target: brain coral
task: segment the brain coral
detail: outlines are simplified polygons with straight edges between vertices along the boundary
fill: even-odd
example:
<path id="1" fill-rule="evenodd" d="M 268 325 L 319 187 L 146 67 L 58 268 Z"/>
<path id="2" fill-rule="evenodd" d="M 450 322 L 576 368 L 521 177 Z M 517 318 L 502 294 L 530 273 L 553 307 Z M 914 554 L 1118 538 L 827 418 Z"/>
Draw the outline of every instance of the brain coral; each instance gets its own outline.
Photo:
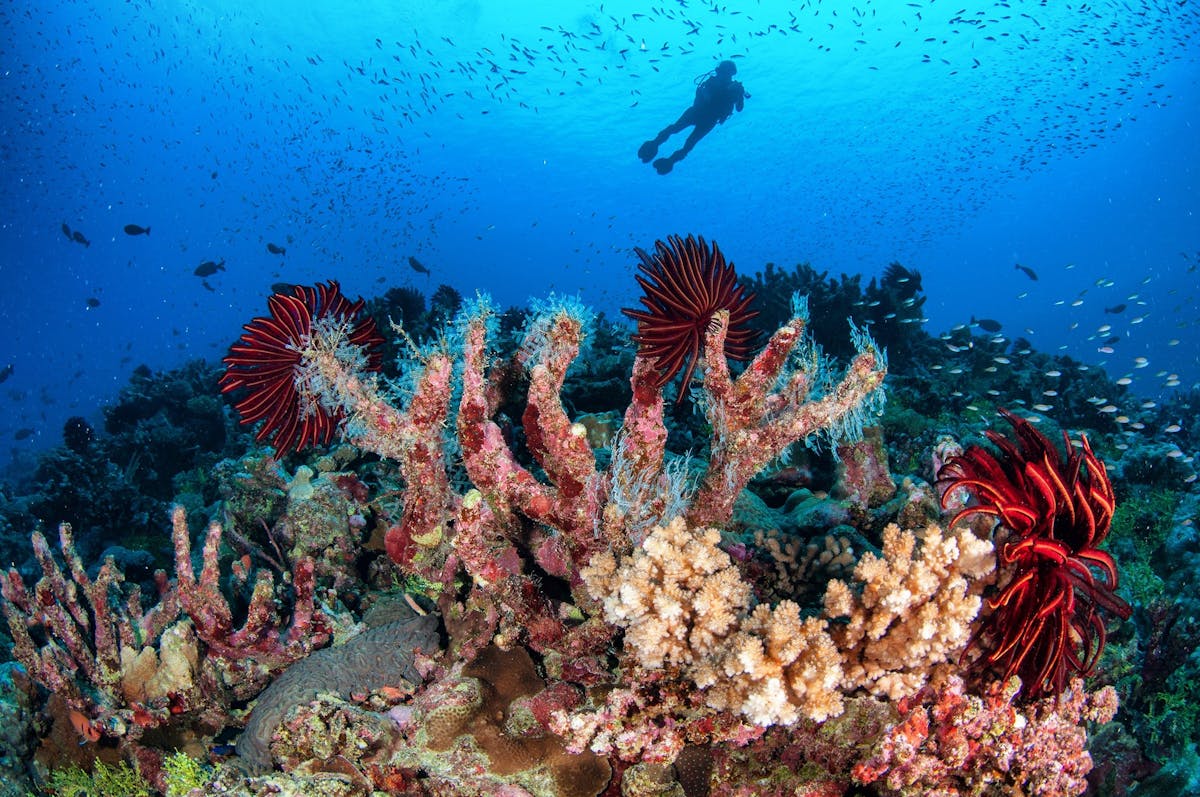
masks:
<path id="1" fill-rule="evenodd" d="M 438 648 L 437 618 L 433 616 L 415 616 L 407 619 L 388 623 L 361 633 L 340 646 L 319 650 L 290 667 L 259 696 L 246 727 L 237 744 L 237 752 L 249 768 L 260 771 L 271 766 L 269 747 L 271 738 L 286 712 L 295 705 L 312 700 L 321 692 L 331 692 L 347 699 L 352 691 L 370 691 L 406 680 L 415 684 L 422 680 L 412 665 L 416 648 L 430 653 Z"/>

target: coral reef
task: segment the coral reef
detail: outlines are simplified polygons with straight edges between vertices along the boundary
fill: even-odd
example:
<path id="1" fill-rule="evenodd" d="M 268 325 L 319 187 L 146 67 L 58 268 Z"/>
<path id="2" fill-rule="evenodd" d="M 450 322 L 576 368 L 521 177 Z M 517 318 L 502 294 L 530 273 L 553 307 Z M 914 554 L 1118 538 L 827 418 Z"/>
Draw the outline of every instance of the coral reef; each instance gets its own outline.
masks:
<path id="1" fill-rule="evenodd" d="M 40 533 L 32 537 L 42 579 L 31 589 L 14 568 L 4 580 L 4 604 L 17 658 L 36 684 L 49 725 L 39 756 L 62 755 L 97 773 L 126 760 L 151 789 L 166 793 L 529 796 L 810 794 L 1082 793 L 1090 769 L 1086 727 L 1113 719 L 1115 690 L 1088 691 L 1079 679 L 1013 678 L 1002 658 L 976 667 L 996 640 L 1025 639 L 995 605 L 1020 585 L 1011 567 L 1027 548 L 1049 558 L 1056 540 L 1084 565 L 1066 565 L 1080 620 L 1058 626 L 1096 639 L 1076 655 L 1097 678 L 1132 678 L 1100 660 L 1106 607 L 1116 604 L 1115 564 L 1096 551 L 1116 502 L 1099 457 L 1087 444 L 1057 461 L 1025 434 L 1021 474 L 1057 475 L 1066 492 L 981 487 L 1017 470 L 986 466 L 977 449 L 943 440 L 926 472 L 937 435 L 917 417 L 901 416 L 916 432 L 900 458 L 878 414 L 886 360 L 877 345 L 854 327 L 838 349 L 846 366 L 835 372 L 809 338 L 806 305 L 794 299 L 753 360 L 731 368 L 728 355 L 749 355 L 746 304 L 729 270 L 699 268 L 709 250 L 679 238 L 660 246 L 647 305 L 659 332 L 646 331 L 622 389 L 623 414 L 603 397 L 629 353 L 599 356 L 589 336 L 613 334 L 575 301 L 555 299 L 503 317 L 478 300 L 442 329 L 412 291 L 387 298 L 406 327 L 403 362 L 384 380 L 376 325 L 329 285 L 291 288 L 235 347 L 225 383 L 277 457 L 251 453 L 176 482 L 188 501 L 172 515 L 173 575 L 155 574 L 151 599 L 111 557 L 89 573 L 68 526 L 60 527 L 61 565 Z M 915 366 L 923 349 L 919 274 L 895 265 L 865 292 L 847 281 L 830 301 L 877 325 Z M 1144 677 L 1187 661 L 1189 625 L 1149 616 L 1147 622 L 1177 635 L 1145 635 L 1138 657 Z M 688 302 L 687 336 L 666 331 L 688 287 L 710 287 L 709 300 Z M 685 375 L 677 397 L 697 410 L 669 415 L 663 387 L 677 372 Z M 396 586 L 420 613 L 388 614 L 379 595 Z M 216 515 L 194 557 L 187 516 Z M 307 458 L 291 449 L 325 442 L 339 432 L 348 444 Z M 993 539 L 980 516 L 990 512 L 1006 525 Z M 71 438 L 85 453 L 103 446 L 80 432 Z M 1137 647 L 1123 626 L 1113 645 Z M 235 758 L 222 761 L 239 727 Z M 1158 698 L 1128 686 L 1143 705 Z"/>

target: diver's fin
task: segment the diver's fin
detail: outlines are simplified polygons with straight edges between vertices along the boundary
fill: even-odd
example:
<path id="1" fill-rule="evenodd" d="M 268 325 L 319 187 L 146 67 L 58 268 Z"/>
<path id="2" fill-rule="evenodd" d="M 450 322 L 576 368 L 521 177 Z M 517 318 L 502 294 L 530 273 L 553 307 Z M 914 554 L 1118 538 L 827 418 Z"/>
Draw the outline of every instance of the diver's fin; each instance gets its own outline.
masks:
<path id="1" fill-rule="evenodd" d="M 674 162 L 671 158 L 661 158 L 654 161 L 653 166 L 660 175 L 664 175 L 668 173 L 673 169 Z"/>
<path id="2" fill-rule="evenodd" d="M 642 144 L 638 151 L 638 155 L 642 162 L 647 163 L 654 159 L 658 148 L 658 143 L 653 140 L 648 140 Z"/>

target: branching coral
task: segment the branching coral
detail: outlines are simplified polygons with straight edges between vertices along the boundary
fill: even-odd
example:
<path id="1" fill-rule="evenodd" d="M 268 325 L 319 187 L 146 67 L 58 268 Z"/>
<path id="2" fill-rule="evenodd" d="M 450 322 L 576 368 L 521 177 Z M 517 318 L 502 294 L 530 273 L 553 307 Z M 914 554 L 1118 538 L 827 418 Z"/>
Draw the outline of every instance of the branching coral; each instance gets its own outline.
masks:
<path id="1" fill-rule="evenodd" d="M 218 556 L 222 528 L 215 524 L 209 528 L 199 579 L 192 569 L 189 535 L 183 510 L 177 507 L 174 516 L 176 581 L 158 572 L 159 600 L 146 610 L 136 584 L 124 590 L 125 576 L 110 558 L 102 564 L 95 578 L 89 577 L 76 551 L 70 526 L 60 526 L 60 544 L 66 571 L 56 562 L 43 535 L 35 532 L 32 544 L 43 573 L 31 593 L 14 568 L 3 579 L 3 609 L 14 640 L 14 656 L 36 681 L 66 702 L 67 719 L 86 740 L 113 739 L 125 755 L 153 771 L 161 760 L 161 751 L 146 748 L 141 741 L 148 730 L 165 726 L 213 734 L 231 721 L 232 703 L 254 696 L 278 671 L 329 639 L 326 620 L 313 604 L 312 560 L 300 560 L 290 576 L 295 593 L 294 611 L 285 633 L 278 618 L 280 595 L 270 577 L 262 574 L 256 582 L 244 624 L 235 628 L 229 600 L 218 587 L 221 577 Z M 39 646 L 30 631 L 45 639 Z"/>
<path id="2" fill-rule="evenodd" d="M 706 697 L 708 704 L 715 708 L 739 712 L 756 725 L 794 724 L 802 718 L 821 722 L 842 712 L 843 673 L 840 655 L 828 632 L 828 623 L 822 618 L 812 617 L 801 619 L 799 605 L 786 600 L 773 607 L 759 604 L 748 618 L 744 619 L 723 653 L 714 662 L 696 669 L 695 680 L 700 687 L 709 687 Z"/>
<path id="3" fill-rule="evenodd" d="M 841 663 L 821 619 L 800 620 L 799 606 L 787 600 L 773 608 L 760 604 L 749 616 L 750 585 L 743 580 L 728 555 L 717 547 L 721 534 L 714 529 L 689 529 L 681 517 L 662 527 L 656 527 L 630 556 L 618 563 L 610 553 L 600 554 L 582 574 L 591 594 L 603 603 L 606 620 L 625 629 L 625 642 L 638 666 L 654 669 L 669 664 L 679 665 L 699 686 L 707 689 L 704 700 L 712 707 L 740 712 L 759 725 L 792 724 L 802 716 L 820 720 L 840 711 Z"/>
<path id="4" fill-rule="evenodd" d="M 581 573 L 590 594 L 602 604 L 606 621 L 625 629 L 625 643 L 641 666 L 660 669 L 664 664 L 689 665 L 715 655 L 735 629 L 740 616 L 749 607 L 750 587 L 740 577 L 729 556 L 717 547 L 721 534 L 714 529 L 690 530 L 682 518 L 677 517 L 665 526 L 654 528 L 641 545 L 619 565 L 611 552 L 602 552 Z"/>
<path id="5" fill-rule="evenodd" d="M 43 535 L 36 531 L 32 538 L 34 552 L 43 572 L 31 595 L 17 571 L 11 567 L 3 582 L 3 608 L 14 642 L 13 655 L 38 683 L 66 699 L 84 732 L 97 738 L 103 733 L 123 735 L 128 724 L 135 728 L 157 725 L 165 718 L 169 695 L 179 702 L 194 705 L 198 698 L 195 679 L 196 641 L 189 624 L 179 625 L 180 605 L 178 592 L 161 571 L 157 576 L 161 600 L 149 611 L 143 610 L 139 588 L 133 586 L 125 596 L 120 592 L 125 576 L 110 558 L 103 563 L 94 579 L 89 576 L 75 548 L 71 526 L 63 523 L 58 531 L 66 572 L 57 564 Z M 46 637 L 40 648 L 29 631 L 38 627 Z M 158 705 L 161 711 L 150 710 L 147 703 Z M 139 722 L 133 722 L 136 708 Z"/>
<path id="6" fill-rule="evenodd" d="M 860 594 L 846 581 L 832 579 L 825 595 L 825 611 L 830 618 L 849 618 L 833 630 L 833 638 L 845 659 L 846 687 L 859 687 L 896 700 L 912 694 L 924 685 L 932 666 L 955 658 L 969 639 L 970 625 L 980 608 L 980 580 L 996 568 L 992 543 L 979 539 L 967 529 L 944 534 L 935 524 L 930 526 L 918 535 L 892 524 L 884 530 L 882 556 L 866 552 L 854 570 L 854 580 L 862 584 Z"/>

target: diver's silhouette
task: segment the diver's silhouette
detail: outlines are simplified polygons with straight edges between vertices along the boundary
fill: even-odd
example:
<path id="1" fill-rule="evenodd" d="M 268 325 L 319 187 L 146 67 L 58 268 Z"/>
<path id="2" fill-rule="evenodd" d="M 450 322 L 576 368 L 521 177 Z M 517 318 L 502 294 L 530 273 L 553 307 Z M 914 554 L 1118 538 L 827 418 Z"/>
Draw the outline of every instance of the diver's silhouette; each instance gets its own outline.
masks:
<path id="1" fill-rule="evenodd" d="M 675 163 L 683 159 L 699 141 L 719 123 L 723 123 L 735 110 L 742 111 L 744 107 L 744 100 L 750 96 L 741 83 L 732 79 L 736 72 L 736 66 L 732 61 L 726 60 L 720 63 L 713 72 L 707 74 L 697 88 L 693 104 L 674 123 L 660 131 L 654 139 L 644 142 L 637 153 L 643 162 L 649 162 L 654 159 L 659 147 L 671 136 L 690 126 L 694 127 L 682 147 L 668 157 L 654 160 L 653 165 L 659 174 L 668 174 Z"/>

